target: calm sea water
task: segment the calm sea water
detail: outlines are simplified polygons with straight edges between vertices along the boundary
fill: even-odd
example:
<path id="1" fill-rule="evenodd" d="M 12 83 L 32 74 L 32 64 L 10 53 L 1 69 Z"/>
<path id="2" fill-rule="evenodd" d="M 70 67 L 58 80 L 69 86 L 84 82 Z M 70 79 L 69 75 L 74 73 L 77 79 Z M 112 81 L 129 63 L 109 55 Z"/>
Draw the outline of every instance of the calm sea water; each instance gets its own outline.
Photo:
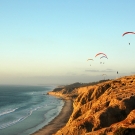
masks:
<path id="1" fill-rule="evenodd" d="M 47 92 L 52 90 L 55 87 L 47 86 L 0 86 L 0 135 L 27 135 L 31 134 L 41 128 L 57 116 L 61 110 L 64 104 L 63 100 L 60 99 L 52 96 L 46 95 Z"/>

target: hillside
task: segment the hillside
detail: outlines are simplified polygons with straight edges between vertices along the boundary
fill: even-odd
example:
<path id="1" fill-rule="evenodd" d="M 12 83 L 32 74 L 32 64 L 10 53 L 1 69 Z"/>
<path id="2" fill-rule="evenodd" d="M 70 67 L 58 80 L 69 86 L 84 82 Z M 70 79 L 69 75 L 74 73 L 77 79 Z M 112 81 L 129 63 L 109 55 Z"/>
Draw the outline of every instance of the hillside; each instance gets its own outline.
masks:
<path id="1" fill-rule="evenodd" d="M 124 77 L 114 80 L 110 80 L 103 82 L 102 81 L 97 83 L 91 84 L 81 84 L 75 85 L 65 86 L 48 93 L 51 94 L 61 96 L 65 98 L 72 99 L 73 99 L 73 107 L 74 107 L 72 115 L 71 115 L 69 120 L 65 127 L 58 131 L 55 135 L 88 135 L 121 135 L 126 134 L 130 135 L 135 134 L 135 74 L 134 76 L 130 76 Z"/>

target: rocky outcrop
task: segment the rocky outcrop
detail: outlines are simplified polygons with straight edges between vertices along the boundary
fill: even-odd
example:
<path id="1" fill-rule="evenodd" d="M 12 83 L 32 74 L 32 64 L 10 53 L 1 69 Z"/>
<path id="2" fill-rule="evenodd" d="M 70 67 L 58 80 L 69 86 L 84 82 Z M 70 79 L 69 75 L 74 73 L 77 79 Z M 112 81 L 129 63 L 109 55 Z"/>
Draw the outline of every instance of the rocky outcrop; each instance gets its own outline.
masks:
<path id="1" fill-rule="evenodd" d="M 121 127 L 123 127 L 131 129 L 135 128 L 135 76 L 126 76 L 128 77 L 124 77 L 114 80 L 112 80 L 100 83 L 93 85 L 87 85 L 78 87 L 74 87 L 70 92 L 67 92 L 65 88 L 64 88 L 59 91 L 51 93 L 54 94 L 59 94 L 59 95 L 72 98 L 74 100 L 73 105 L 74 109 L 72 114 L 68 122 L 65 127 L 58 131 L 55 135 L 87 135 L 104 135 L 102 134 L 112 135 Z M 134 130 L 131 131 L 134 132 Z"/>

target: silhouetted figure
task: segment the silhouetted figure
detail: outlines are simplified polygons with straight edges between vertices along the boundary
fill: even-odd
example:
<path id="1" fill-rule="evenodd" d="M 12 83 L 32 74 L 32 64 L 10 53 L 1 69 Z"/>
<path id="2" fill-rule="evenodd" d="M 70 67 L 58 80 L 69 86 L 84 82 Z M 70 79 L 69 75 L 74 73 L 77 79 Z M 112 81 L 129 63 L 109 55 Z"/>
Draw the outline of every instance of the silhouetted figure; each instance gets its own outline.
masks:
<path id="1" fill-rule="evenodd" d="M 130 43 L 129 44 L 130 46 Z"/>
<path id="2" fill-rule="evenodd" d="M 117 73 L 118 75 L 118 70 Z"/>

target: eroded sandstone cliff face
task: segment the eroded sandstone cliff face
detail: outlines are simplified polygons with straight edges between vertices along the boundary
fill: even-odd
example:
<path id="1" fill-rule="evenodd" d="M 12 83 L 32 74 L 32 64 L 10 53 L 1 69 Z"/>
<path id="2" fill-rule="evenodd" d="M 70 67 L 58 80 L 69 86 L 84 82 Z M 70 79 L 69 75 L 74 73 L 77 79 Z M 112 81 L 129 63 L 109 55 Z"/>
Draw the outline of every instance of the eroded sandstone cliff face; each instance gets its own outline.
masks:
<path id="1" fill-rule="evenodd" d="M 55 135 L 87 135 L 101 135 L 105 134 L 110 135 L 108 134 L 113 135 L 116 130 L 121 127 L 135 128 L 135 76 L 127 76 L 129 77 L 124 77 L 114 80 L 104 82 L 93 85 L 89 85 L 85 86 L 75 87 L 69 92 L 66 91 L 66 88 L 63 87 L 60 91 L 52 92 L 52 94 L 58 94 L 58 95 L 74 99 L 73 105 L 74 109 L 72 114 L 68 122 L 65 127 L 58 131 Z"/>

